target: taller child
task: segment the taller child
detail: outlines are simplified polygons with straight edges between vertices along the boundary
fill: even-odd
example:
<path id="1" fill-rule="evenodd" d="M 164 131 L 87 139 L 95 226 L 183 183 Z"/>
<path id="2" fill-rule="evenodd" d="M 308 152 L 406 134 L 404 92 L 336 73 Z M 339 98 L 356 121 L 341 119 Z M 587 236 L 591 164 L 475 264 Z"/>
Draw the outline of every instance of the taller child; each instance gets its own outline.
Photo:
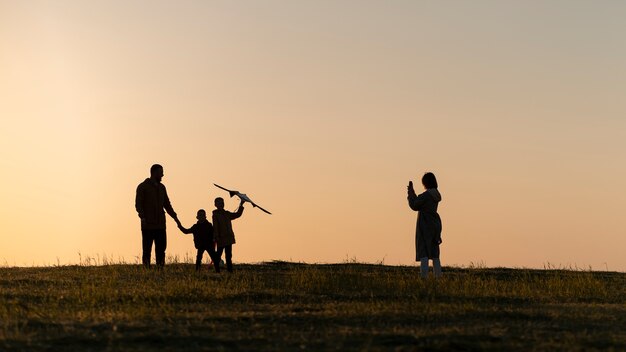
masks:
<path id="1" fill-rule="evenodd" d="M 408 202 L 411 209 L 418 212 L 415 240 L 416 242 L 416 261 L 420 262 L 421 277 L 428 277 L 429 258 L 433 260 L 433 268 L 435 277 L 440 277 L 442 273 L 441 269 L 440 252 L 442 225 L 441 219 L 437 211 L 439 203 L 442 199 L 441 195 L 438 190 L 438 184 L 435 175 L 429 171 L 422 177 L 422 181 L 425 191 L 417 196 L 410 181 L 408 187 Z"/>
<path id="2" fill-rule="evenodd" d="M 224 199 L 220 197 L 215 199 L 214 203 L 216 207 L 212 214 L 214 237 L 218 247 L 215 260 L 218 264 L 215 268 L 218 273 L 219 271 L 219 262 L 224 249 L 226 253 L 225 257 L 228 272 L 233 272 L 232 257 L 232 245 L 236 243 L 231 221 L 240 217 L 243 213 L 244 209 L 243 205 L 244 201 L 242 200 L 237 211 L 234 213 L 224 209 Z"/>
<path id="3" fill-rule="evenodd" d="M 141 221 L 142 239 L 142 262 L 145 267 L 149 267 L 153 241 L 155 245 L 155 251 L 156 263 L 158 268 L 163 268 L 165 263 L 165 252 L 167 244 L 166 233 L 166 222 L 164 209 L 177 223 L 179 222 L 177 215 L 171 204 L 165 187 L 161 182 L 164 175 L 164 171 L 162 166 L 158 164 L 153 164 L 150 170 L 150 177 L 137 186 L 136 194 L 135 207 Z"/>

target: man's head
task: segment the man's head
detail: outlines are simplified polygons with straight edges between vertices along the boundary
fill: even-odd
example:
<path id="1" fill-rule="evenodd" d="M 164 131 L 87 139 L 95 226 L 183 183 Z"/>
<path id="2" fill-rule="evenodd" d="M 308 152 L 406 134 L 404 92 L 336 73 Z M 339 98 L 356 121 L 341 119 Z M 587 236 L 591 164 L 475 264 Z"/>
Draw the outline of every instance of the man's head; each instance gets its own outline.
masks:
<path id="1" fill-rule="evenodd" d="M 158 164 L 153 164 L 150 170 L 150 174 L 151 174 L 150 178 L 157 182 L 161 182 L 162 178 L 164 175 L 164 171 L 162 166 Z"/>
<path id="2" fill-rule="evenodd" d="M 199 220 L 206 220 L 206 211 L 204 209 L 200 209 L 197 212 L 197 216 L 195 217 Z"/>
<path id="3" fill-rule="evenodd" d="M 220 197 L 216 197 L 214 203 L 217 209 L 224 209 L 224 199 Z"/>

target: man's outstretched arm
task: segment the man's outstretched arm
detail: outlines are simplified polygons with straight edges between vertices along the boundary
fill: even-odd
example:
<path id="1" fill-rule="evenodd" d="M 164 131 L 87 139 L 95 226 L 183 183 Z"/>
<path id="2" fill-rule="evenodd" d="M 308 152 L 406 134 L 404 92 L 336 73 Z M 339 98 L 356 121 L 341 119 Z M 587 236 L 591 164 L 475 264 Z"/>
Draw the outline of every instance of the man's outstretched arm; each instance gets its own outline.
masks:
<path id="1" fill-rule="evenodd" d="M 165 191 L 164 208 L 169 215 L 178 223 L 179 223 L 179 221 L 177 215 L 172 206 L 168 196 L 167 193 L 166 189 Z"/>
<path id="2" fill-rule="evenodd" d="M 181 221 L 177 221 L 177 225 L 180 231 L 184 233 L 185 234 L 189 234 L 193 233 L 193 225 L 192 227 L 188 229 L 183 226 L 180 222 Z"/>

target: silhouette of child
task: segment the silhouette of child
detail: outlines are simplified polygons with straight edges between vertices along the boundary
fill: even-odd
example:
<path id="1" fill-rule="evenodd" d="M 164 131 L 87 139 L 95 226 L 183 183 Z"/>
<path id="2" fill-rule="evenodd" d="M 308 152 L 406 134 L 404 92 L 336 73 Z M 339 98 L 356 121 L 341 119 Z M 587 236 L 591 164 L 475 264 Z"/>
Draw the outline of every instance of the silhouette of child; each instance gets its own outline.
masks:
<path id="1" fill-rule="evenodd" d="M 244 210 L 244 201 L 242 200 L 237 211 L 235 213 L 224 210 L 224 198 L 219 197 L 214 200 L 214 203 L 217 209 L 213 210 L 212 217 L 213 222 L 215 239 L 217 243 L 218 247 L 214 262 L 215 264 L 216 272 L 220 272 L 219 263 L 224 250 L 226 254 L 226 263 L 228 272 L 233 272 L 232 257 L 232 245 L 236 243 L 231 221 L 240 217 Z"/>
<path id="2" fill-rule="evenodd" d="M 184 234 L 189 234 L 193 233 L 193 237 L 195 248 L 197 249 L 196 264 L 196 271 L 200 271 L 202 259 L 205 250 L 209 255 L 214 264 L 215 263 L 216 255 L 214 248 L 213 226 L 207 219 L 206 213 L 204 209 L 199 209 L 196 217 L 198 221 L 191 228 L 187 229 L 183 227 L 179 220 L 177 223 L 178 227 Z"/>

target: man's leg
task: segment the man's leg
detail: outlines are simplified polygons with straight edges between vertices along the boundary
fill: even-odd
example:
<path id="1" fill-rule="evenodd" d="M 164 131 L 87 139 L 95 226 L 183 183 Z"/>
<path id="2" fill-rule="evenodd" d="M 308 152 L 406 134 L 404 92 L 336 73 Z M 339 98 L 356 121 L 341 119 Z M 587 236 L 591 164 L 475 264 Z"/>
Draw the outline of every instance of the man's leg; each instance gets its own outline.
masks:
<path id="1" fill-rule="evenodd" d="M 166 235 L 166 229 L 157 229 L 159 230 L 154 230 L 155 234 L 155 254 L 157 267 L 163 268 L 165 264 L 165 252 L 167 244 Z"/>
<path id="2" fill-rule="evenodd" d="M 233 271 L 232 258 L 232 245 L 229 245 L 225 247 L 225 251 L 227 270 L 228 272 L 232 272 Z"/>
<path id="3" fill-rule="evenodd" d="M 145 267 L 148 268 L 150 267 L 151 254 L 152 248 L 152 244 L 154 240 L 154 234 L 152 230 L 142 230 L 142 262 Z"/>

